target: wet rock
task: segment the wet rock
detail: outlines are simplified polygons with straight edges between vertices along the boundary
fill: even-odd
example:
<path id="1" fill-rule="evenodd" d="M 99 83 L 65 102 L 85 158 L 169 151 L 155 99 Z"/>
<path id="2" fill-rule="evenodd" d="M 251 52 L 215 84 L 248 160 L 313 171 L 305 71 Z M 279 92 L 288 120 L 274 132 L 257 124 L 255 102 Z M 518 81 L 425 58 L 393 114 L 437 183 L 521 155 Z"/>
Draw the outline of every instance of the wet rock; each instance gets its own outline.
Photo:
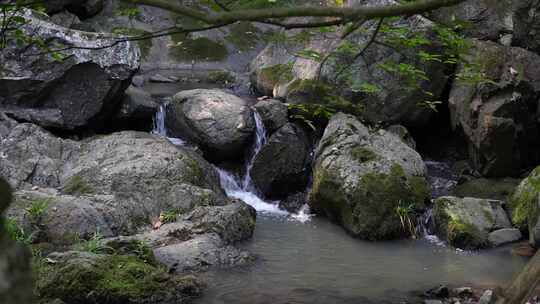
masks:
<path id="1" fill-rule="evenodd" d="M 29 250 L 24 246 L 11 239 L 4 223 L 3 212 L 11 202 L 12 196 L 10 186 L 4 179 L 0 177 L 0 221 L 2 222 L 0 225 L 0 252 L 0 299 L 2 299 L 2 303 L 8 304 L 25 303 L 33 303 L 31 270 L 30 263 L 31 256 Z"/>
<path id="2" fill-rule="evenodd" d="M 505 228 L 503 229 L 496 230 L 488 234 L 488 240 L 492 246 L 499 246 L 508 243 L 515 242 L 521 240 L 522 236 L 522 235 L 519 229 L 511 228 Z"/>
<path id="3" fill-rule="evenodd" d="M 538 167 L 532 171 L 530 175 L 521 182 L 509 200 L 512 218 L 514 224 L 524 231 L 528 230 L 530 238 L 531 245 L 536 247 L 540 246 L 540 202 L 539 198 L 540 192 L 540 167 Z"/>
<path id="4" fill-rule="evenodd" d="M 271 136 L 255 158 L 251 172 L 251 177 L 256 187 L 267 197 L 283 197 L 290 193 L 304 189 L 307 183 L 309 171 L 308 168 L 310 157 L 310 145 L 307 133 L 303 128 L 296 124 L 292 123 L 288 123 L 279 129 Z"/>
<path id="5" fill-rule="evenodd" d="M 154 101 L 150 94 L 143 90 L 133 86 L 130 86 L 126 91 L 119 111 L 116 115 L 116 119 L 113 123 L 116 125 L 126 125 L 131 127 L 131 129 L 142 130 L 149 130 L 152 125 L 154 116 L 159 106 L 157 102 Z"/>
<path id="6" fill-rule="evenodd" d="M 373 240 L 398 238 L 408 234 L 402 226 L 395 209 L 405 204 L 412 209 L 424 207 L 425 200 L 429 198 L 429 187 L 426 181 L 426 168 L 419 154 L 391 133 L 383 130 L 371 131 L 352 116 L 340 113 L 333 116 L 324 133 L 315 154 L 313 187 L 310 193 L 309 202 L 314 211 L 324 214 L 336 221 L 352 234 L 363 239 Z"/>
<path id="7" fill-rule="evenodd" d="M 45 127 L 72 130 L 83 128 L 99 129 L 107 119 L 111 117 L 118 105 L 121 95 L 131 81 L 131 78 L 138 68 L 140 53 L 138 47 L 130 42 L 121 43 L 105 49 L 91 52 L 85 49 L 73 48 L 62 52 L 65 60 L 55 60 L 49 53 L 37 56 L 32 54 L 40 54 L 44 51 L 36 46 L 21 48 L 14 42 L 0 52 L 0 60 L 3 64 L 3 72 L 0 78 L 0 110 L 4 110 L 20 120 L 32 122 Z M 20 28 L 24 32 L 32 36 L 38 36 L 44 41 L 55 40 L 55 48 L 74 46 L 87 48 L 98 47 L 112 43 L 113 39 L 102 34 L 73 31 L 34 17 L 30 11 L 25 11 L 24 18 L 30 22 Z"/>
<path id="8" fill-rule="evenodd" d="M 288 110 L 286 105 L 280 101 L 275 99 L 266 99 L 255 103 L 254 108 L 260 116 L 268 133 L 271 134 L 278 129 L 285 125 L 288 121 Z"/>
<path id="9" fill-rule="evenodd" d="M 454 129 L 462 131 L 469 145 L 469 159 L 474 169 L 484 176 L 489 177 L 500 177 L 517 175 L 521 169 L 538 163 L 540 148 L 536 139 L 538 135 L 537 118 L 537 113 L 531 110 L 537 108 L 537 100 L 540 93 L 540 56 L 524 49 L 513 47 L 504 47 L 492 42 L 486 42 L 474 41 L 474 46 L 467 60 L 479 66 L 482 73 L 495 83 L 474 85 L 467 82 L 454 82 L 449 99 L 452 123 Z"/>
<path id="10" fill-rule="evenodd" d="M 474 249 L 489 246 L 488 237 L 488 233 L 498 229 L 507 228 L 512 227 L 501 201 L 470 198 L 459 198 L 447 196 L 435 199 L 435 204 L 434 215 L 438 233 L 442 238 L 446 240 L 453 246 L 466 249 Z"/>
<path id="11" fill-rule="evenodd" d="M 486 199 L 507 200 L 508 196 L 513 193 L 513 192 L 521 180 L 512 178 L 494 179 L 478 178 L 474 178 L 457 185 L 452 191 L 454 196 L 465 197 L 474 197 Z"/>
<path id="12" fill-rule="evenodd" d="M 184 138 L 193 142 L 200 146 L 207 157 L 217 160 L 230 159 L 239 159 L 252 137 L 254 130 L 254 123 L 252 111 L 245 100 L 219 90 L 210 90 L 198 89 L 179 92 L 174 96 L 173 102 L 168 105 L 166 123 L 172 136 Z"/>
<path id="13" fill-rule="evenodd" d="M 192 297 L 200 295 L 203 284 L 198 279 L 192 276 L 177 276 L 166 273 L 163 269 L 147 263 L 134 256 L 97 254 L 86 252 L 69 251 L 64 253 L 53 253 L 48 256 L 48 260 L 55 262 L 50 264 L 44 261 L 37 266 L 38 279 L 36 283 L 36 291 L 42 299 L 60 299 L 68 303 L 126 303 L 130 304 L 141 303 L 182 303 Z"/>
<path id="14" fill-rule="evenodd" d="M 323 54 L 327 54 L 337 49 L 342 43 L 342 30 L 332 32 L 316 32 L 305 42 L 278 43 L 268 45 L 252 62 L 250 68 L 251 84 L 260 94 L 285 99 L 287 103 L 297 103 L 320 104 L 331 107 L 343 112 L 360 115 L 364 120 L 373 123 L 398 123 L 410 126 L 424 126 L 431 116 L 430 110 L 422 107 L 418 107 L 418 103 L 426 100 L 425 94 L 419 89 L 405 89 L 402 81 L 397 75 L 383 71 L 379 66 L 391 59 L 399 63 L 416 64 L 413 54 L 405 50 L 398 52 L 384 46 L 373 44 L 360 59 L 353 61 L 352 58 L 329 60 L 321 70 L 321 61 L 294 55 L 305 49 Z M 446 82 L 443 67 L 439 64 L 427 63 L 417 64 L 431 81 L 421 81 L 420 87 L 424 90 L 432 92 L 436 96 L 440 96 Z M 410 18 L 400 19 L 396 23 L 415 32 L 432 36 L 431 28 L 433 23 L 422 17 L 412 15 Z M 339 87 L 333 83 L 349 80 L 354 83 L 367 83 L 385 88 L 375 93 L 364 94 L 352 89 L 350 85 Z M 375 23 L 368 23 L 361 33 L 349 35 L 346 40 L 355 45 L 364 45 L 375 29 Z M 396 1 L 367 0 L 369 1 L 349 1 L 347 5 L 355 6 L 392 4 Z M 343 66 L 350 66 L 346 77 L 341 72 Z M 299 34 L 300 30 L 285 32 L 291 36 Z"/>
<path id="15" fill-rule="evenodd" d="M 77 16 L 73 14 L 68 11 L 62 11 L 62 12 L 55 14 L 51 17 L 51 22 L 52 22 L 60 26 L 67 28 L 77 29 L 81 26 L 81 21 Z"/>
<path id="16" fill-rule="evenodd" d="M 449 295 L 449 291 L 448 287 L 444 285 L 440 285 L 440 286 L 435 287 L 425 292 L 425 295 L 429 297 L 447 298 Z"/>
<path id="17" fill-rule="evenodd" d="M 307 202 L 307 193 L 303 192 L 297 192 L 299 193 L 295 193 L 288 196 L 284 199 L 279 202 L 279 208 L 287 211 L 291 213 L 298 213 L 301 209 Z"/>
<path id="18" fill-rule="evenodd" d="M 452 289 L 452 294 L 461 298 L 465 298 L 470 297 L 474 295 L 474 292 L 472 288 L 470 287 L 458 287 L 460 288 L 456 288 Z"/>

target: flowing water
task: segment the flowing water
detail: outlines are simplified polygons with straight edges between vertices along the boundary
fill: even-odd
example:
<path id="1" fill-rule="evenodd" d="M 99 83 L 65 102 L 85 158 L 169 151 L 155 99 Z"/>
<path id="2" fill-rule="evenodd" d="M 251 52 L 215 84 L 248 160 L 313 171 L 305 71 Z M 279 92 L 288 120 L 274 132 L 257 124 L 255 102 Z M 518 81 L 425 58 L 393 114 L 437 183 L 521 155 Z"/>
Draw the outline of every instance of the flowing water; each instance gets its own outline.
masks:
<path id="1" fill-rule="evenodd" d="M 259 212 L 253 239 L 238 245 L 258 256 L 256 263 L 247 267 L 222 270 L 203 274 L 208 283 L 208 287 L 196 304 L 253 304 L 312 303 L 316 304 L 343 303 L 401 303 L 412 297 L 412 292 L 423 291 L 440 284 L 459 285 L 484 285 L 489 287 L 506 284 L 525 264 L 527 259 L 511 255 L 509 247 L 473 252 L 466 252 L 445 247 L 436 237 L 428 235 L 420 240 L 406 240 L 387 242 L 367 242 L 352 238 L 341 228 L 323 218 L 311 217 L 306 205 L 298 215 L 291 215 L 277 207 L 277 202 L 268 202 L 260 197 L 251 183 L 250 171 L 254 158 L 266 141 L 266 135 L 260 117 L 255 115 L 257 130 L 250 156 L 246 162 L 245 177 L 239 177 L 217 167 L 222 185 L 228 196 L 240 199 L 254 207 Z M 167 136 L 164 122 L 165 106 L 157 113 L 155 133 Z M 427 163 L 428 169 L 439 168 L 441 163 Z M 442 176 L 437 181 L 452 183 L 451 178 Z M 442 194 L 441 187 L 434 185 L 434 195 Z"/>

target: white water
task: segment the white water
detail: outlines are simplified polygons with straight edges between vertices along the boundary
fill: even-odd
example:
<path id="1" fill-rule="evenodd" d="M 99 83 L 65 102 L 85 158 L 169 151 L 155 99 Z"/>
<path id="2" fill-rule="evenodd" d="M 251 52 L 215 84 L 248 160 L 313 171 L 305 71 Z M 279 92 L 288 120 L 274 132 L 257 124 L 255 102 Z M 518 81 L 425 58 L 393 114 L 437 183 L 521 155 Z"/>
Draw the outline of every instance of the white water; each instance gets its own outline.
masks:
<path id="1" fill-rule="evenodd" d="M 166 102 L 160 104 L 158 110 L 155 115 L 154 122 L 154 127 L 152 131 L 153 134 L 156 134 L 162 136 L 166 138 L 173 144 L 178 146 L 182 146 L 185 145 L 185 141 L 179 138 L 169 137 L 168 138 L 165 122 L 166 110 L 167 104 Z"/>
<path id="2" fill-rule="evenodd" d="M 291 219 L 304 223 L 310 220 L 311 216 L 308 205 L 304 205 L 297 214 L 291 214 L 285 210 L 279 209 L 277 200 L 268 202 L 261 198 L 252 182 L 251 175 L 251 171 L 256 156 L 260 151 L 266 142 L 267 137 L 265 128 L 261 118 L 257 112 L 253 110 L 256 127 L 255 140 L 250 155 L 245 164 L 245 176 L 241 179 L 226 171 L 220 168 L 216 167 L 220 180 L 221 185 L 228 196 L 242 200 L 253 207 L 257 211 L 262 213 L 283 216 L 290 216 Z M 182 146 L 187 143 L 179 138 L 169 137 L 165 124 L 165 120 L 167 103 L 161 103 L 154 119 L 154 127 L 152 133 L 165 137 L 173 144 L 178 146 Z"/>

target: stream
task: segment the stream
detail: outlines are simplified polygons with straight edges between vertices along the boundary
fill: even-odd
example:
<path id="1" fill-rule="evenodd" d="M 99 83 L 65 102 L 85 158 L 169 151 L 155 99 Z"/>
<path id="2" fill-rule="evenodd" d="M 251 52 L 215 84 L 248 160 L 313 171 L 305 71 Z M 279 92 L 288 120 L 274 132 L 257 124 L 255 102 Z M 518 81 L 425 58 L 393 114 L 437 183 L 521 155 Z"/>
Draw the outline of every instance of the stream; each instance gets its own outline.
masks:
<path id="1" fill-rule="evenodd" d="M 511 255 L 509 246 L 473 252 L 457 250 L 446 246 L 434 236 L 427 235 L 419 240 L 407 240 L 380 242 L 368 242 L 352 238 L 340 227 L 323 218 L 310 215 L 307 205 L 297 214 L 290 214 L 278 208 L 276 202 L 267 202 L 260 197 L 252 185 L 249 173 L 253 159 L 267 139 L 264 128 L 259 116 L 255 114 L 257 130 L 250 159 L 245 162 L 246 176 L 239 177 L 217 167 L 222 185 L 228 196 L 241 199 L 259 211 L 253 238 L 238 246 L 256 255 L 257 261 L 248 267 L 221 270 L 202 274 L 208 283 L 202 298 L 195 300 L 196 304 L 253 303 L 265 304 L 306 303 L 322 304 L 333 303 L 404 303 L 424 291 L 440 284 L 455 286 L 483 286 L 490 287 L 504 285 L 526 264 L 526 258 Z M 443 163 L 428 161 L 427 165 L 435 196 L 445 194 L 444 186 L 453 182 Z M 164 124 L 165 106 L 161 107 L 156 116 L 154 133 L 167 136 Z M 169 138 L 176 145 L 186 144 L 181 139 Z"/>

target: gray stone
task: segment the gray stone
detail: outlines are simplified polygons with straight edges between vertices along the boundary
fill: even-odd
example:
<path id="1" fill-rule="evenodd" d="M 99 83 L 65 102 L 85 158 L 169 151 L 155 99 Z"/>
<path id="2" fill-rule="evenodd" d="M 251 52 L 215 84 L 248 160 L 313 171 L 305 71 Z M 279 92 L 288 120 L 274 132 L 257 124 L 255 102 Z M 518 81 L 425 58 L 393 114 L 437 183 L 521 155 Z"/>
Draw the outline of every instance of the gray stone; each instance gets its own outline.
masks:
<path id="1" fill-rule="evenodd" d="M 169 129 L 171 136 L 184 138 L 199 145 L 207 157 L 214 159 L 240 159 L 246 146 L 252 138 L 254 127 L 253 113 L 247 102 L 233 95 L 217 90 L 196 89 L 181 92 L 175 95 L 172 102 L 167 106 L 166 124 Z"/>
<path id="2" fill-rule="evenodd" d="M 177 80 L 170 77 L 167 77 L 160 74 L 156 74 L 152 76 L 149 79 L 150 82 L 159 83 L 173 83 L 177 81 Z"/>
<path id="3" fill-rule="evenodd" d="M 290 193 L 304 189 L 308 181 L 310 154 L 311 150 L 308 136 L 305 130 L 297 124 L 289 123 L 279 129 L 273 134 L 255 157 L 251 173 L 251 177 L 256 187 L 267 197 L 283 197 Z"/>
<path id="4" fill-rule="evenodd" d="M 372 240 L 397 238 L 407 235 L 407 230 L 402 227 L 400 220 L 395 211 L 404 201 L 413 208 L 423 208 L 425 202 L 429 197 L 429 188 L 426 181 L 426 167 L 420 155 L 391 133 L 383 130 L 374 131 L 369 129 L 352 116 L 339 113 L 332 117 L 316 150 L 313 177 L 313 186 L 308 200 L 313 210 L 326 215 L 340 224 L 348 231 L 354 235 L 364 239 Z"/>
<path id="5" fill-rule="evenodd" d="M 81 21 L 77 16 L 73 14 L 68 11 L 62 11 L 62 12 L 55 14 L 51 17 L 51 21 L 56 24 L 66 28 L 71 28 L 76 29 L 81 25 Z"/>
<path id="6" fill-rule="evenodd" d="M 449 100 L 452 124 L 455 129 L 463 133 L 469 145 L 469 158 L 475 170 L 487 177 L 502 177 L 516 175 L 524 168 L 536 165 L 540 159 L 538 143 L 536 139 L 538 135 L 537 114 L 530 110 L 537 107 L 537 97 L 540 91 L 540 56 L 524 49 L 513 47 L 504 47 L 492 42 L 474 41 L 473 48 L 467 60 L 472 63 L 480 65 L 480 72 L 484 73 L 486 78 L 496 82 L 474 85 L 469 82 L 455 81 L 451 90 Z"/>
<path id="7" fill-rule="evenodd" d="M 494 200 L 481 199 L 465 197 L 461 198 L 446 196 L 435 200 L 434 216 L 438 234 L 452 245 L 459 248 L 472 249 L 489 246 L 488 233 L 498 229 L 511 228 L 511 224 L 507 214 L 503 208 L 503 202 Z"/>
<path id="8" fill-rule="evenodd" d="M 45 41 L 53 40 L 61 46 L 77 46 L 62 52 L 65 57 L 62 61 L 56 60 L 49 54 L 36 56 L 30 54 L 43 53 L 43 49 L 36 46 L 21 48 L 14 42 L 0 52 L 0 60 L 3 64 L 3 72 L 0 78 L 0 108 L 21 120 L 33 122 L 42 126 L 71 130 L 79 128 L 103 128 L 103 123 L 114 114 L 122 93 L 129 84 L 133 75 L 139 66 L 140 52 L 137 46 L 131 42 L 120 43 L 101 50 L 91 51 L 83 48 L 94 48 L 113 43 L 113 37 L 103 34 L 82 32 L 67 29 L 34 16 L 30 11 L 25 11 L 23 16 L 29 22 L 21 27 L 22 31 L 33 36 L 38 36 Z"/>
<path id="9" fill-rule="evenodd" d="M 263 122 L 266 129 L 270 134 L 285 125 L 288 121 L 288 110 L 287 105 L 280 101 L 275 99 L 266 99 L 255 103 L 254 108 L 260 116 Z"/>
<path id="10" fill-rule="evenodd" d="M 298 213 L 301 209 L 307 202 L 307 193 L 305 192 L 299 192 L 287 196 L 287 197 L 279 202 L 279 208 L 287 211 L 291 213 Z"/>
<path id="11" fill-rule="evenodd" d="M 385 129 L 389 132 L 392 133 L 397 136 L 406 144 L 413 149 L 416 149 L 416 143 L 414 139 L 407 129 L 403 126 L 401 125 L 392 125 Z"/>
<path id="12" fill-rule="evenodd" d="M 494 231 L 489 233 L 488 238 L 489 242 L 494 246 L 499 246 L 508 243 L 515 242 L 521 240 L 522 236 L 522 235 L 519 229 L 513 228 L 505 228 L 503 229 L 496 230 Z"/>

